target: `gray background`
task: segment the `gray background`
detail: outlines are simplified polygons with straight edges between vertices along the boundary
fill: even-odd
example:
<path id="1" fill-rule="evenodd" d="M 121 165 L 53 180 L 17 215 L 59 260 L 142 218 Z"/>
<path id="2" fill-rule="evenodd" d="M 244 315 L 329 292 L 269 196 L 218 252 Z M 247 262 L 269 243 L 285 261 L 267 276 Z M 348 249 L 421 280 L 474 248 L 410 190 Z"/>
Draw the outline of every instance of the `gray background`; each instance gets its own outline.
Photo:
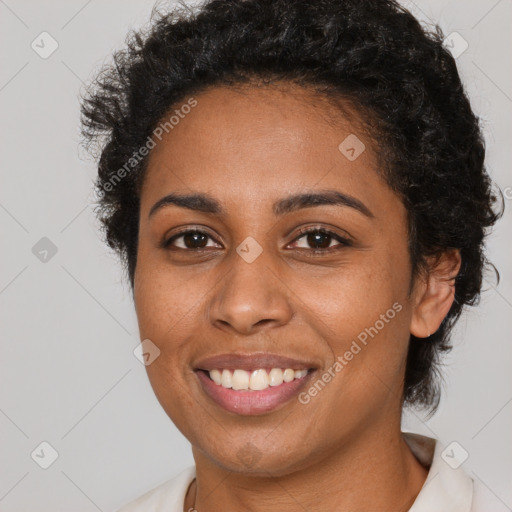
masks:
<path id="1" fill-rule="evenodd" d="M 0 43 L 3 51 L 0 71 L 1 145 L 0 223 L 2 228 L 2 262 L 0 269 L 1 382 L 0 387 L 0 511 L 111 511 L 194 463 L 188 444 L 164 413 L 153 394 L 143 366 L 132 354 L 139 341 L 136 319 L 128 286 L 123 283 L 119 263 L 101 242 L 91 203 L 95 163 L 78 147 L 79 90 L 116 48 L 122 45 L 127 28 L 146 25 L 154 2 L 147 0 L 67 0 L 0 0 Z M 484 125 L 490 174 L 506 193 L 508 210 L 489 240 L 489 256 L 501 271 L 502 280 L 498 288 L 489 276 L 480 305 L 462 318 L 454 336 L 455 349 L 446 361 L 446 393 L 438 413 L 427 422 L 419 414 L 406 414 L 403 427 L 440 439 L 445 446 L 456 440 L 470 455 L 462 467 L 483 482 L 499 511 L 512 510 L 512 385 L 510 332 L 512 312 L 511 206 L 512 200 L 511 148 L 512 74 L 510 65 L 512 0 L 419 0 L 403 3 L 423 20 L 438 20 L 446 35 L 456 30 L 470 45 L 457 61 L 474 107 Z M 58 459 L 47 469 L 40 468 L 30 455 L 45 440 L 58 452 Z M 49 32 L 59 45 L 53 54 L 44 60 L 30 46 L 43 30 Z M 45 236 L 58 248 L 42 262 L 31 249 Z"/>

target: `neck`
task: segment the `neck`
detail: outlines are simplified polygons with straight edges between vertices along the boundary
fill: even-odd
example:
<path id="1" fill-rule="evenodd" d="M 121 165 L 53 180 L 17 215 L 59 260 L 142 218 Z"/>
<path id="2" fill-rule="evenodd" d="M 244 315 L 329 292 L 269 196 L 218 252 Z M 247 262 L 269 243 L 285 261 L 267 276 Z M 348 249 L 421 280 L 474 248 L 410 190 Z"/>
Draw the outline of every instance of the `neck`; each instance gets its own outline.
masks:
<path id="1" fill-rule="evenodd" d="M 373 428 L 371 432 L 366 432 L 315 463 L 300 470 L 281 476 L 254 476 L 230 471 L 215 464 L 194 447 L 193 452 L 196 463 L 196 479 L 189 488 L 185 502 L 185 512 L 194 509 L 198 512 L 223 512 L 227 510 L 250 510 L 254 512 L 294 512 L 299 509 L 315 510 L 321 502 L 323 512 L 346 510 L 361 512 L 370 510 L 389 511 L 406 511 L 411 507 L 427 476 L 428 472 L 416 459 L 401 436 L 400 429 L 386 433 Z"/>

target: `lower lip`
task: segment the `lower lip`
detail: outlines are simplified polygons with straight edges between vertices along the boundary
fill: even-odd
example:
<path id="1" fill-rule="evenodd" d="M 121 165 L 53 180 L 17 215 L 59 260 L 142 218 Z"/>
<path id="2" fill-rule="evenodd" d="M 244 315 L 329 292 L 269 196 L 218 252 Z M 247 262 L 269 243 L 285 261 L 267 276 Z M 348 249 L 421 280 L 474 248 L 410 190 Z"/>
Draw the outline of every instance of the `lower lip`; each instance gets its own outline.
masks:
<path id="1" fill-rule="evenodd" d="M 204 371 L 195 371 L 198 378 L 205 393 L 224 409 L 231 412 L 243 415 L 255 415 L 267 413 L 277 409 L 299 393 L 301 389 L 310 378 L 314 371 L 309 371 L 305 377 L 288 382 L 284 382 L 278 386 L 270 386 L 264 390 L 256 391 L 251 390 L 247 391 L 238 391 L 218 385 L 213 381 L 209 377 Z"/>

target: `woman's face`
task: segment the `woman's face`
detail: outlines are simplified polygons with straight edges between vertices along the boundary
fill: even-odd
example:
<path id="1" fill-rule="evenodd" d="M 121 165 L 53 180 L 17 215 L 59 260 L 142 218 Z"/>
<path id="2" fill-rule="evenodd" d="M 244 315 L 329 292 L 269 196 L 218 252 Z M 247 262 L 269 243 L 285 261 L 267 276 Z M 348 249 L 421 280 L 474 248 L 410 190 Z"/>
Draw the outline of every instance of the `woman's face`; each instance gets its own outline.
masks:
<path id="1" fill-rule="evenodd" d="M 182 110 L 178 120 L 151 152 L 141 197 L 139 241 L 134 296 L 141 337 L 156 345 L 161 353 L 147 368 L 149 380 L 164 410 L 194 447 L 194 453 L 234 472 L 285 474 L 314 463 L 372 431 L 379 432 L 398 428 L 402 387 L 415 293 L 409 294 L 411 270 L 408 251 L 406 209 L 378 173 L 374 146 L 358 125 L 348 121 L 327 102 L 292 85 L 289 90 L 247 88 L 244 92 L 218 87 L 195 96 L 196 106 Z M 210 380 L 208 370 L 225 370 L 224 385 L 236 368 L 236 387 L 265 387 L 271 377 L 273 384 L 262 390 L 231 390 Z M 176 204 L 170 200 L 150 212 L 153 206 L 168 194 L 206 197 Z M 305 377 L 278 369 L 309 370 Z M 337 124 L 327 120 L 337 115 Z"/>

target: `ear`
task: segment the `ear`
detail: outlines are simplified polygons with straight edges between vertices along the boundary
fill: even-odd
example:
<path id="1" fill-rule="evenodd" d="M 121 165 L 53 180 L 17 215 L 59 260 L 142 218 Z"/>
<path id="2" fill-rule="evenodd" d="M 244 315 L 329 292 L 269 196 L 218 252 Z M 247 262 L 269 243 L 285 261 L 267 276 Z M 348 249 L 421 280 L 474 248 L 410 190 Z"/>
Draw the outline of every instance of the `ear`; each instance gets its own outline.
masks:
<path id="1" fill-rule="evenodd" d="M 416 300 L 411 320 L 410 331 L 415 337 L 425 338 L 436 332 L 452 306 L 455 294 L 455 279 L 460 269 L 461 263 L 460 250 L 451 248 L 439 257 L 433 258 L 428 262 L 429 267 L 427 272 L 415 287 Z"/>

